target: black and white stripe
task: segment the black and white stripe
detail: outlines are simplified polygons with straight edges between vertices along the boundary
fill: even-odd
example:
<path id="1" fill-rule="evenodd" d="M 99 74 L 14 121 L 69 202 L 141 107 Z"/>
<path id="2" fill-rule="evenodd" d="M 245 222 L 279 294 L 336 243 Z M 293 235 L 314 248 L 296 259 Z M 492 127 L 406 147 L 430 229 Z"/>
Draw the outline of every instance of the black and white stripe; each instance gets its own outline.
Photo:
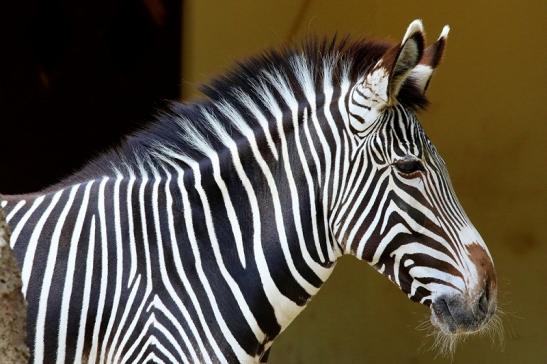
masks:
<path id="1" fill-rule="evenodd" d="M 373 42 L 349 43 L 324 42 L 255 59 L 207 89 L 208 101 L 193 105 L 174 105 L 156 124 L 129 139 L 121 149 L 107 154 L 73 177 L 39 194 L 1 197 L 13 233 L 11 243 L 22 268 L 23 289 L 29 304 L 29 341 L 34 362 L 240 362 L 254 362 L 264 358 L 275 337 L 286 328 L 331 274 L 337 258 L 346 252 L 366 260 L 401 287 L 411 298 L 429 304 L 437 293 L 464 289 L 476 279 L 465 252 L 466 245 L 478 238 L 453 193 L 444 163 L 418 123 L 413 109 L 423 104 L 413 82 L 402 83 L 399 101 L 383 107 L 369 120 L 380 92 L 368 92 L 365 78 L 390 47 Z M 405 175 L 396 169 L 398 161 L 414 157 L 424 168 L 418 175 Z"/>

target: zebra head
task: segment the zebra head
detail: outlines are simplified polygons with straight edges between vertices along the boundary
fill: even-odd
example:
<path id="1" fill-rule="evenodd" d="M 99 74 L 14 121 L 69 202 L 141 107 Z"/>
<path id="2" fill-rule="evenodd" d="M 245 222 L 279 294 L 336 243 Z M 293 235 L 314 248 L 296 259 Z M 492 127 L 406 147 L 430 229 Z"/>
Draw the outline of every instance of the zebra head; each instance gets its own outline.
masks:
<path id="1" fill-rule="evenodd" d="M 445 26 L 439 40 L 424 50 L 424 36 L 421 21 L 414 21 L 410 25 L 401 43 L 387 51 L 377 63 L 349 90 L 347 101 L 349 130 L 353 141 L 348 141 L 347 173 L 342 178 L 342 191 L 336 199 L 331 225 L 335 238 L 345 251 L 366 261 L 396 284 L 412 299 L 431 307 L 431 323 L 446 334 L 468 333 L 477 331 L 484 327 L 496 310 L 496 276 L 492 260 L 485 243 L 464 212 L 453 190 L 445 163 L 423 130 L 413 110 L 397 101 L 399 92 L 405 92 L 403 83 L 412 83 L 415 89 L 424 92 L 431 76 L 441 57 L 449 28 Z"/>

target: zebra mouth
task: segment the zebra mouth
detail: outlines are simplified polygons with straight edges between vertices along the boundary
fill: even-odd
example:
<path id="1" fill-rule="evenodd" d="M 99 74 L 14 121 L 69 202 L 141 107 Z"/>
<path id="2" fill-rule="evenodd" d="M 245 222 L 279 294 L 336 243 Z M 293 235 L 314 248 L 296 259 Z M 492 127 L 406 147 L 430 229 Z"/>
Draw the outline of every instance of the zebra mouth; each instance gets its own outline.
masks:
<path id="1" fill-rule="evenodd" d="M 456 334 L 458 330 L 458 327 L 454 319 L 446 302 L 442 301 L 441 303 L 436 303 L 431 305 L 431 322 L 433 326 L 439 329 L 446 334 Z"/>
<path id="2" fill-rule="evenodd" d="M 495 310 L 495 303 L 490 304 L 482 294 L 476 305 L 469 305 L 463 297 L 455 296 L 442 296 L 436 299 L 431 305 L 431 323 L 445 334 L 469 334 L 478 332 L 487 325 Z"/>

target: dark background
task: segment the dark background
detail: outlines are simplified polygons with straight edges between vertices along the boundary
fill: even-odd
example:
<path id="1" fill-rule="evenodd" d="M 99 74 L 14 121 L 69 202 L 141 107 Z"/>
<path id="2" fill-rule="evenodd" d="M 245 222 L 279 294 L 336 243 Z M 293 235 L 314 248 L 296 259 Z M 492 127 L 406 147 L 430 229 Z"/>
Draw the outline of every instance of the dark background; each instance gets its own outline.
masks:
<path id="1" fill-rule="evenodd" d="M 9 173 L 9 178 L 0 178 L 0 192 L 5 193 L 18 193 L 36 191 L 56 182 L 81 167 L 86 161 L 120 140 L 121 136 L 141 126 L 151 118 L 164 99 L 179 99 L 181 74 L 181 34 L 182 6 L 180 0 L 154 0 L 134 1 L 112 0 L 80 1 L 60 0 L 36 1 L 4 1 L 0 8 L 0 132 L 2 163 L 1 174 Z"/>

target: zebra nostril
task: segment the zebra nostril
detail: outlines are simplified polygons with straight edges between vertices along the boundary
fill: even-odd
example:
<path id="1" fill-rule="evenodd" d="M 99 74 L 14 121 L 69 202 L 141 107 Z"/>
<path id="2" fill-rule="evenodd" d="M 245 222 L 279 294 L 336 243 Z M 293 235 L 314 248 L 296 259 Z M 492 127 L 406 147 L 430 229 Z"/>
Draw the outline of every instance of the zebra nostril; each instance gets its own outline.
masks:
<path id="1" fill-rule="evenodd" d="M 450 315 L 450 311 L 448 307 L 448 305 L 445 298 L 444 297 L 440 297 L 440 298 L 436 300 L 433 307 L 438 316 Z"/>
<path id="2" fill-rule="evenodd" d="M 486 315 L 488 312 L 488 299 L 486 289 L 481 295 L 479 299 L 478 306 L 479 311 L 481 314 L 482 315 L 486 316 Z"/>

